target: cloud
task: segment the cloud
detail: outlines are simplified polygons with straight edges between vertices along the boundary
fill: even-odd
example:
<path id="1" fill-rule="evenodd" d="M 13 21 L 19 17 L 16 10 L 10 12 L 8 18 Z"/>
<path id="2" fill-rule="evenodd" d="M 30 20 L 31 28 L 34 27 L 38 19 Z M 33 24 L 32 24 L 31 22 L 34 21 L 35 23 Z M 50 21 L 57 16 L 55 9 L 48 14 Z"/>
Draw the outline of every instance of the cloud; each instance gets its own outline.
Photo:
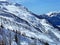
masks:
<path id="1" fill-rule="evenodd" d="M 0 0 L 1 1 L 8 1 L 6 0 Z"/>

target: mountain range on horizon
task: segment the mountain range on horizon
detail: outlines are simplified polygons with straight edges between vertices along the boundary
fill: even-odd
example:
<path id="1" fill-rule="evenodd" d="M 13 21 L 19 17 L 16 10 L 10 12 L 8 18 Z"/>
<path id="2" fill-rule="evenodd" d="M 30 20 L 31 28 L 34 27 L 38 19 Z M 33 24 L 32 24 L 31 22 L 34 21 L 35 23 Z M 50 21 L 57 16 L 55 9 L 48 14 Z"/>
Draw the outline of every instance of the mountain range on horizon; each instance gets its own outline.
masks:
<path id="1" fill-rule="evenodd" d="M 16 3 L 10 3 L 6 1 L 0 1 L 0 45 L 60 45 L 60 12 L 53 12 L 40 15 L 36 14 L 34 14 L 34 13 L 30 11 L 25 7 L 20 4 Z"/>

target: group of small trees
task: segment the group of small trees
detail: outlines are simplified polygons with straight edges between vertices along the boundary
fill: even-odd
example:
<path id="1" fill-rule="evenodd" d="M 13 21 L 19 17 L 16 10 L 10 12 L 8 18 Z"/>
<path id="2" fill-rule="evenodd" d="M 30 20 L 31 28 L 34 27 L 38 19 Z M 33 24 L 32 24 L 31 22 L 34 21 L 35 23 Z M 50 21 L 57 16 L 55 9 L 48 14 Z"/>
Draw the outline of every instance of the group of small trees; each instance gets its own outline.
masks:
<path id="1" fill-rule="evenodd" d="M 16 31 L 13 30 L 14 33 L 15 31 L 15 42 L 18 44 L 16 45 L 20 45 L 20 35 L 21 33 L 16 30 Z M 11 32 L 9 33 L 10 37 L 9 44 L 11 45 Z M 2 42 L 1 40 L 0 45 L 6 45 L 3 40 Z M 35 44 L 31 44 L 33 45 L 36 45 L 36 40 L 33 38 L 31 38 L 35 40 Z M 1 23 L 0 27 L 4 28 L 2 24 Z M 26 36 L 24 32 L 22 35 L 22 36 Z M 50 45 L 48 43 L 44 43 L 46 45 Z"/>
<path id="2" fill-rule="evenodd" d="M 5 45 L 5 42 L 2 40 L 0 43 L 0 45 Z"/>
<path id="3" fill-rule="evenodd" d="M 4 39 L 0 41 L 0 45 L 5 45 L 5 43 Z M 1 35 L 3 36 L 3 31 L 4 30 L 0 29 Z M 4 28 L 2 24 L 1 23 L 0 28 Z M 5 37 L 3 37 L 3 38 L 4 38 Z"/>

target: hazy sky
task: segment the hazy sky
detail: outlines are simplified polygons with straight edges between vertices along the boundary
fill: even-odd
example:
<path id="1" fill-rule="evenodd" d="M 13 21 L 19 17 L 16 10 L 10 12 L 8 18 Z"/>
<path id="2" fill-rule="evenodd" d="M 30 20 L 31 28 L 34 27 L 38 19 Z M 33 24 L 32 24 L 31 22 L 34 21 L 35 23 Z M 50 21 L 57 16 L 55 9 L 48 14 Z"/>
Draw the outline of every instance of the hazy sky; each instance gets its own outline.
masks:
<path id="1" fill-rule="evenodd" d="M 60 11 L 60 0 L 11 0 L 12 2 L 16 2 L 21 4 L 28 8 L 28 9 L 34 13 L 38 14 L 42 14 L 53 11 Z"/>

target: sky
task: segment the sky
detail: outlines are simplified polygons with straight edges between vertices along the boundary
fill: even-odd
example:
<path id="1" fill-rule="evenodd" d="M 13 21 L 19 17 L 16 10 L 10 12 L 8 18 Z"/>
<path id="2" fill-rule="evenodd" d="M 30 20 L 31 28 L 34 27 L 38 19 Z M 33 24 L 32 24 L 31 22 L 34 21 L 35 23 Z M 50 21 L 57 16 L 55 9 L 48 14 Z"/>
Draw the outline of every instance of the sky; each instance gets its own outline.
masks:
<path id="1" fill-rule="evenodd" d="M 43 14 L 50 12 L 56 11 L 60 11 L 60 0 L 10 0 L 8 1 L 19 3 L 26 7 L 27 8 L 31 11 L 36 14 L 40 14 L 38 15 Z"/>

